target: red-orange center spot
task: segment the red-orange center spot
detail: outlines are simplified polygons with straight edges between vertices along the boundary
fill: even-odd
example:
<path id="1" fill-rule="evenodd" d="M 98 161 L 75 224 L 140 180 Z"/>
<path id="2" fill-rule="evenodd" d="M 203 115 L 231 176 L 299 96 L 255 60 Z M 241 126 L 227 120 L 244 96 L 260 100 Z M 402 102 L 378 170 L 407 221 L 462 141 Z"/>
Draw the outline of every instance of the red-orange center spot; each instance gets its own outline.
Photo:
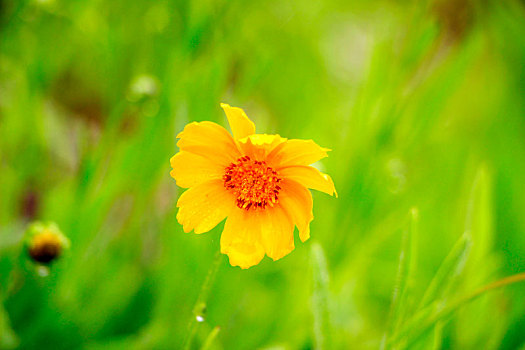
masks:
<path id="1" fill-rule="evenodd" d="M 280 188 L 279 183 L 281 181 L 276 172 L 263 161 L 252 160 L 249 156 L 245 156 L 238 159 L 235 163 L 231 163 L 225 170 L 225 174 L 223 177 L 225 188 L 231 191 L 236 197 L 236 202 L 238 207 L 246 210 L 253 209 L 263 209 L 267 206 L 273 207 L 278 201 L 278 196 Z"/>

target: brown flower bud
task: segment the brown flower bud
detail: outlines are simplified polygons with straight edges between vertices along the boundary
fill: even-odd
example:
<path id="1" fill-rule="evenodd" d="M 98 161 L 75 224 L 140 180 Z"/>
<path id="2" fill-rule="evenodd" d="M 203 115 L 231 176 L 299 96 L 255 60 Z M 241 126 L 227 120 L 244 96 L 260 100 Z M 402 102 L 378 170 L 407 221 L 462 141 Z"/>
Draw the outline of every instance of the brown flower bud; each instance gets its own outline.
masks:
<path id="1" fill-rule="evenodd" d="M 53 223 L 46 223 L 34 222 L 28 229 L 26 233 L 26 245 L 29 256 L 36 262 L 42 264 L 49 264 L 61 256 L 64 250 L 69 248 L 69 240 L 59 229 L 57 225 Z"/>

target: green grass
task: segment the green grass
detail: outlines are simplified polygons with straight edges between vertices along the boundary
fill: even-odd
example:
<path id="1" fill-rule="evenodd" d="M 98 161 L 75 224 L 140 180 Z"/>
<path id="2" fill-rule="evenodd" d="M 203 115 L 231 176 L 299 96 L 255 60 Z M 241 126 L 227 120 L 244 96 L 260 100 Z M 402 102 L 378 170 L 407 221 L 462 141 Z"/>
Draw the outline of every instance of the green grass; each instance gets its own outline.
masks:
<path id="1" fill-rule="evenodd" d="M 516 349 L 525 348 L 525 283 L 509 279 L 493 286 L 488 283 L 525 271 L 525 6 L 519 1 L 293 1 L 127 1 L 3 0 L 0 9 L 0 348 L 45 349 L 180 349 L 185 343 L 196 349 Z M 255 122 L 258 132 L 312 140 L 334 151 L 318 166 L 333 177 L 340 198 L 315 193 L 311 239 L 302 244 L 296 236 L 296 250 L 276 263 L 267 258 L 248 270 L 231 267 L 224 256 L 208 286 L 201 289 L 214 263 L 223 224 L 204 235 L 185 234 L 176 220 L 176 203 L 181 191 L 170 176 L 169 158 L 177 152 L 175 137 L 187 122 L 209 120 L 227 126 L 220 102 L 242 107 Z M 23 232 L 33 220 L 55 221 L 72 242 L 69 251 L 42 277 L 23 249 Z M 197 312 L 205 322 L 195 322 Z"/>

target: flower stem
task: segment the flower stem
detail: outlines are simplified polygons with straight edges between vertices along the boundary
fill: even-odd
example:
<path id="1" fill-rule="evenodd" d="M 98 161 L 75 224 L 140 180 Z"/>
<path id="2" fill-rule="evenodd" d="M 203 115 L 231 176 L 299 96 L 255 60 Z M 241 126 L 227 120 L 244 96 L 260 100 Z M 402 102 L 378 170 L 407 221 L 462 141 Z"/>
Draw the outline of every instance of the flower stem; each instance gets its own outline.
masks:
<path id="1" fill-rule="evenodd" d="M 218 250 L 212 264 L 205 279 L 200 291 L 196 302 L 193 308 L 192 313 L 192 319 L 191 317 L 188 327 L 188 331 L 184 343 L 184 349 L 189 350 L 191 347 L 192 341 L 197 329 L 197 324 L 202 322 L 205 320 L 206 306 L 206 302 L 208 298 L 210 291 L 211 287 L 213 284 L 223 256 Z"/>

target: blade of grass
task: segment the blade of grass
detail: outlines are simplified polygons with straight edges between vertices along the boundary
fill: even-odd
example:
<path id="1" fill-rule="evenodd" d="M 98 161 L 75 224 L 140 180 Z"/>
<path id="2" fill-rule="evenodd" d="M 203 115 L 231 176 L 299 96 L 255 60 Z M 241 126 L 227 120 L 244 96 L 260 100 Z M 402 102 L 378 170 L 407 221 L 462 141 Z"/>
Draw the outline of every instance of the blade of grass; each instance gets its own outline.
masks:
<path id="1" fill-rule="evenodd" d="M 416 268 L 417 256 L 417 239 L 418 231 L 417 227 L 418 217 L 418 212 L 417 208 L 412 208 L 410 212 L 409 222 L 403 233 L 401 250 L 400 252 L 396 282 L 393 293 L 389 317 L 387 325 L 387 330 L 384 335 L 381 345 L 381 349 L 385 349 L 386 341 L 393 332 L 400 327 L 403 322 L 404 318 L 410 307 L 408 304 L 410 294 L 414 284 L 414 277 Z"/>
<path id="2" fill-rule="evenodd" d="M 485 165 L 481 165 L 477 171 L 472 187 L 468 203 L 467 213 L 465 223 L 465 231 L 471 234 L 476 244 L 473 254 L 473 263 L 477 263 L 478 260 L 484 259 L 491 245 L 492 219 L 491 196 L 491 183 L 489 175 Z"/>
<path id="3" fill-rule="evenodd" d="M 432 348 L 434 350 L 438 350 L 442 348 L 443 326 L 443 321 L 438 321 L 434 327 L 433 339 Z"/>
<path id="4" fill-rule="evenodd" d="M 220 327 L 219 326 L 215 326 L 209 334 L 201 348 L 201 350 L 206 350 L 210 349 L 210 348 L 220 331 Z"/>
<path id="5" fill-rule="evenodd" d="M 330 342 L 331 328 L 329 316 L 329 277 L 326 260 L 322 247 L 317 243 L 313 243 L 311 247 L 311 259 L 313 286 L 312 305 L 315 348 L 319 350 L 332 348 Z"/>
<path id="6" fill-rule="evenodd" d="M 460 277 L 464 269 L 467 260 L 469 256 L 470 248 L 472 243 L 469 235 L 463 234 L 457 241 L 450 252 L 445 259 L 434 276 L 429 286 L 426 290 L 418 308 L 421 309 L 426 306 L 441 295 L 445 294 L 445 290 L 449 289 L 453 282 Z"/>
<path id="7" fill-rule="evenodd" d="M 472 240 L 470 255 L 465 267 L 465 271 L 461 279 L 461 291 L 468 291 L 490 282 L 491 278 L 497 271 L 500 264 L 498 257 L 498 253 L 494 251 L 493 243 L 494 239 L 492 198 L 491 197 L 492 189 L 490 171 L 484 163 L 477 167 L 474 180 L 472 183 L 468 199 L 468 207 L 465 220 L 465 232 L 469 234 Z M 477 303 L 464 308 L 458 315 L 454 327 L 456 332 L 461 335 L 461 342 L 459 346 L 468 348 L 475 347 L 480 336 L 486 335 L 484 346 L 491 348 L 491 343 L 498 343 L 505 333 L 504 318 L 497 324 L 489 324 L 478 315 L 497 314 L 499 309 L 495 299 L 489 298 L 484 302 Z"/>
<path id="8" fill-rule="evenodd" d="M 387 341 L 387 344 L 394 345 L 402 341 L 406 341 L 405 345 L 409 346 L 421 335 L 433 326 L 438 322 L 444 320 L 455 311 L 484 294 L 499 288 L 516 283 L 525 281 L 525 272 L 519 274 L 513 275 L 488 284 L 469 293 L 444 306 L 440 301 L 433 303 L 416 314 L 407 324 L 404 328 Z"/>
<path id="9" fill-rule="evenodd" d="M 460 277 L 466 274 L 468 262 L 473 259 L 477 261 L 483 256 L 485 256 L 489 246 L 488 239 L 490 232 L 490 218 L 489 207 L 490 203 L 489 190 L 489 183 L 485 169 L 482 165 L 478 170 L 469 195 L 464 233 L 456 243 L 442 264 L 425 292 L 418 309 L 422 310 L 420 317 L 416 317 L 413 324 L 416 335 L 411 341 L 417 338 L 432 325 L 422 327 L 427 324 L 428 319 L 432 320 L 448 308 L 448 300 L 452 294 L 455 286 L 460 282 Z M 476 244 L 476 256 L 472 257 L 471 250 L 474 240 Z M 404 340 L 403 345 L 407 346 Z M 449 314 L 444 314 L 444 318 Z"/>

